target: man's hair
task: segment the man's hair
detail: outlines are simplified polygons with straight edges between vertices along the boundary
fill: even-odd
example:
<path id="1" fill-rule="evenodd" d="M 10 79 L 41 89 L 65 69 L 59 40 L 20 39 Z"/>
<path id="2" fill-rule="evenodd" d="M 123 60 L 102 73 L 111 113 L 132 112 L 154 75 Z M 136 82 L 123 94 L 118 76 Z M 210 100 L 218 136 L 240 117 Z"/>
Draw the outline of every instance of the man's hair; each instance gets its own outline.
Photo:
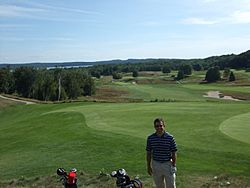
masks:
<path id="1" fill-rule="evenodd" d="M 165 124 L 163 118 L 156 118 L 154 121 L 154 125 L 158 122 L 163 122 L 164 126 Z"/>

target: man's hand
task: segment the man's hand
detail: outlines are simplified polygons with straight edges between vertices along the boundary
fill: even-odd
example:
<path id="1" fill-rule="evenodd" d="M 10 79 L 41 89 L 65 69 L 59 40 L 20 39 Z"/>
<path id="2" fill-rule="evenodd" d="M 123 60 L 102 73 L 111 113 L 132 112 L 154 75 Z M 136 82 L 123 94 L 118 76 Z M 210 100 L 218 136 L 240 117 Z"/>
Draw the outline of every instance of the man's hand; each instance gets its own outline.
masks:
<path id="1" fill-rule="evenodd" d="M 152 175 L 152 168 L 151 163 L 152 153 L 149 151 L 148 150 L 146 155 L 147 163 L 147 171 L 150 176 Z"/>
<path id="2" fill-rule="evenodd" d="M 176 162 L 175 164 L 172 160 L 171 163 L 172 161 L 172 166 L 175 167 L 176 167 Z"/>
<path id="3" fill-rule="evenodd" d="M 147 171 L 150 176 L 152 175 L 152 167 L 150 166 L 149 165 Z"/>
<path id="4" fill-rule="evenodd" d="M 176 162 L 177 156 L 176 152 L 172 152 L 172 156 L 171 163 L 172 161 L 172 166 L 176 167 Z"/>
<path id="5" fill-rule="evenodd" d="M 171 170 L 172 174 L 176 173 L 177 169 L 176 166 L 171 166 Z"/>

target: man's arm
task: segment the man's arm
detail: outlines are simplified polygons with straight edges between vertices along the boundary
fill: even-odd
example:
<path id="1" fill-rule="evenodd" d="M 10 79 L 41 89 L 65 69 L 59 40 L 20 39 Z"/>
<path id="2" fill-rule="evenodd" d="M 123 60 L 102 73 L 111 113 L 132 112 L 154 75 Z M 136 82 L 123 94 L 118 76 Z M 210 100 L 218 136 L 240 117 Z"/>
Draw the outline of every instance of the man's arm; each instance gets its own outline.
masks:
<path id="1" fill-rule="evenodd" d="M 172 165 L 175 166 L 176 166 L 177 155 L 176 152 L 172 152 Z"/>
<path id="2" fill-rule="evenodd" d="M 146 154 L 147 164 L 147 170 L 149 175 L 152 175 L 152 167 L 151 167 L 152 153 L 149 151 L 148 150 Z"/>

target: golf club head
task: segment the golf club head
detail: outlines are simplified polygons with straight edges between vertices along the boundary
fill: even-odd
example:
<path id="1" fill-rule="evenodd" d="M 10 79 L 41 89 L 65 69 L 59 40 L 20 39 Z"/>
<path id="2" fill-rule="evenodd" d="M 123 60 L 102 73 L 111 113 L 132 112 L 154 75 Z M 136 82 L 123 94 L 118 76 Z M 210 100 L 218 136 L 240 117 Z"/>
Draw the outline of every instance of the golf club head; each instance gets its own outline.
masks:
<path id="1" fill-rule="evenodd" d="M 117 177 L 117 171 L 112 171 L 111 173 L 111 177 Z"/>
<path id="2" fill-rule="evenodd" d="M 76 173 L 77 171 L 77 169 L 75 168 L 73 168 L 69 171 L 74 172 Z"/>
<path id="3" fill-rule="evenodd" d="M 123 168 L 117 170 L 117 176 L 124 176 L 128 174 L 126 172 L 125 169 L 121 169 Z"/>
<path id="4" fill-rule="evenodd" d="M 57 174 L 60 176 L 62 176 L 66 174 L 66 172 L 64 168 L 58 168 L 57 170 Z"/>

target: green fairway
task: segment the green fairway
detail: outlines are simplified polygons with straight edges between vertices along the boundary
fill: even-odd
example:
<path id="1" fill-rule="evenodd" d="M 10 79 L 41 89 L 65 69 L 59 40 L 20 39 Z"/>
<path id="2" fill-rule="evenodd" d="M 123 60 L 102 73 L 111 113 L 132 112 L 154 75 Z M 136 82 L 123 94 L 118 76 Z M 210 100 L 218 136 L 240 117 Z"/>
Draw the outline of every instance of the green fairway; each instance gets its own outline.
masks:
<path id="1" fill-rule="evenodd" d="M 152 122 L 155 117 L 164 117 L 167 122 L 167 130 L 175 136 L 178 146 L 178 163 L 179 175 L 183 176 L 191 174 L 207 174 L 211 175 L 225 173 L 233 175 L 241 175 L 249 177 L 250 155 L 249 144 L 233 139 L 222 133 L 219 129 L 220 124 L 231 117 L 250 112 L 250 104 L 246 103 L 182 102 L 174 103 L 85 103 L 33 105 L 20 105 L 12 106 L 0 110 L 1 119 L 0 126 L 1 135 L 0 140 L 0 169 L 1 179 L 8 179 L 17 178 L 21 176 L 32 177 L 40 175 L 53 174 L 56 168 L 62 166 L 66 168 L 75 167 L 91 174 L 97 174 L 102 167 L 109 171 L 122 167 L 132 174 L 140 174 L 146 177 L 145 162 L 145 151 L 146 137 L 154 131 Z M 245 131 L 249 133 L 249 128 Z"/>
<path id="2" fill-rule="evenodd" d="M 246 143 L 250 144 L 250 139 L 249 135 L 250 131 L 250 113 L 245 113 L 247 114 L 243 114 L 232 117 L 225 121 L 220 125 L 220 130 L 227 135 L 233 138 Z"/>
<path id="3" fill-rule="evenodd" d="M 220 91 L 221 93 L 225 93 L 225 95 L 231 95 L 237 98 L 246 100 L 250 100 L 250 86 L 248 85 L 240 86 L 233 83 L 221 84 L 222 83 L 203 84 L 197 83 L 197 75 L 194 76 L 178 82 L 172 80 L 170 83 L 146 83 L 140 84 L 142 83 L 131 82 L 115 81 L 108 84 L 110 86 L 115 89 L 120 89 L 123 91 L 127 91 L 128 94 L 120 97 L 123 98 L 140 99 L 146 101 L 195 101 L 205 101 L 209 99 L 204 97 L 208 91 Z M 149 79 L 154 79 L 159 81 L 162 77 L 151 78 Z M 139 78 L 142 79 L 147 79 L 145 78 Z"/>
<path id="4" fill-rule="evenodd" d="M 242 86 L 238 87 L 236 86 L 234 87 L 230 85 L 213 84 L 198 84 L 200 85 L 194 84 L 187 84 L 182 87 L 184 87 L 190 89 L 205 91 L 213 90 L 226 91 L 240 92 L 248 94 L 250 94 L 250 86 Z"/>
<path id="5" fill-rule="evenodd" d="M 201 90 L 196 90 L 192 88 L 191 89 L 187 88 L 184 88 L 182 84 L 175 82 L 177 83 L 169 84 L 135 84 L 119 82 L 114 83 L 114 84 L 116 88 L 126 89 L 129 93 L 131 98 L 138 99 L 143 99 L 146 101 L 158 100 L 161 101 L 191 101 L 203 101 L 207 100 L 203 97 L 204 92 L 199 91 Z"/>

